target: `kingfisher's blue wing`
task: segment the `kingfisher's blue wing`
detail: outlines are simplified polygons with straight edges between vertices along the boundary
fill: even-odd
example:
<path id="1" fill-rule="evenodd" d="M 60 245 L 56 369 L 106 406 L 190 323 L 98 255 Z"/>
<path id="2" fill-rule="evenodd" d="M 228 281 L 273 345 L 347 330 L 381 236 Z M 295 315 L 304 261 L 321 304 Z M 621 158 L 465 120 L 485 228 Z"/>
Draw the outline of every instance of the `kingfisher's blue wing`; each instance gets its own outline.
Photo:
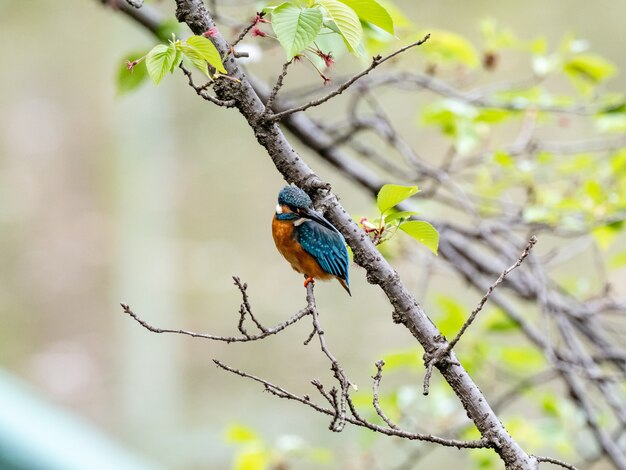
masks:
<path id="1" fill-rule="evenodd" d="M 295 232 L 296 238 L 306 252 L 312 255 L 322 268 L 326 272 L 342 279 L 348 283 L 348 269 L 349 265 L 348 254 L 344 239 L 341 234 L 321 225 L 314 221 L 310 220 L 303 223 L 295 228 Z"/>

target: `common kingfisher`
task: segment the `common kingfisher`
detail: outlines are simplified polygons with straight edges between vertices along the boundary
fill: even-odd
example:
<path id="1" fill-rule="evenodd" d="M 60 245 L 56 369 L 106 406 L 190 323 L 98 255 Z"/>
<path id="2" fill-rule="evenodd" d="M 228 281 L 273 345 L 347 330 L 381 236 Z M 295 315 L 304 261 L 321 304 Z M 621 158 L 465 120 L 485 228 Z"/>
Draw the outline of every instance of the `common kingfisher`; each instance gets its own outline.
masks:
<path id="1" fill-rule="evenodd" d="M 316 279 L 325 280 L 335 277 L 350 296 L 348 273 L 349 260 L 344 238 L 336 228 L 318 212 L 313 209 L 310 197 L 301 189 L 295 186 L 286 186 L 279 192 L 278 201 L 272 223 L 272 233 L 277 249 L 290 264 L 294 270 L 306 276 L 305 287 Z"/>

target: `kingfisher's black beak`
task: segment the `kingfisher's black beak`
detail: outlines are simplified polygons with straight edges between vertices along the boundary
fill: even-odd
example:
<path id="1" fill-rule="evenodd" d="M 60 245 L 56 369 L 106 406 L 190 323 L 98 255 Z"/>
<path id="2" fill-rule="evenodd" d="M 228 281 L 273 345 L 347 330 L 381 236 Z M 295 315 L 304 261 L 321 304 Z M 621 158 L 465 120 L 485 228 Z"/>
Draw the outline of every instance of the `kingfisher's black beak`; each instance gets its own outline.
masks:
<path id="1" fill-rule="evenodd" d="M 299 209 L 298 214 L 303 217 L 314 221 L 327 228 L 335 232 L 340 233 L 332 224 L 319 213 L 312 209 Z"/>

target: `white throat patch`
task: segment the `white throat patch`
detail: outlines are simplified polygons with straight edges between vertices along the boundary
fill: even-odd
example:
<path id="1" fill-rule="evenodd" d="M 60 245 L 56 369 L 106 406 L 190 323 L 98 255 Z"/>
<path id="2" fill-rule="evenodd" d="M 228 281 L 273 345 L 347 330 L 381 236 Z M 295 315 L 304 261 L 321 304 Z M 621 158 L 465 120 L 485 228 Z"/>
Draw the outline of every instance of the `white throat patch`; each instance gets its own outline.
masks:
<path id="1" fill-rule="evenodd" d="M 282 208 L 280 204 L 277 204 L 276 209 L 276 214 L 282 214 L 283 212 Z"/>

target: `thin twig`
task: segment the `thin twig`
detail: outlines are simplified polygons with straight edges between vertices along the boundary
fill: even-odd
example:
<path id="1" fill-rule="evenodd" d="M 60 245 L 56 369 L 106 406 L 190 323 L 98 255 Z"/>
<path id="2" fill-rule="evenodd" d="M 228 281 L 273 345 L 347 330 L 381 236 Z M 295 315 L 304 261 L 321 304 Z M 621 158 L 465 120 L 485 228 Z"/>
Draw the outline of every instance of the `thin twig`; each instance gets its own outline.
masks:
<path id="1" fill-rule="evenodd" d="M 281 120 L 285 117 L 297 112 L 303 111 L 311 107 L 318 106 L 340 94 L 348 88 L 355 82 L 366 75 L 377 67 L 383 63 L 396 56 L 414 47 L 419 46 L 428 40 L 431 34 L 427 34 L 425 37 L 418 41 L 403 47 L 384 57 L 378 56 L 374 57 L 370 66 L 345 82 L 336 89 L 322 98 L 315 100 L 313 100 L 301 106 L 289 109 L 269 116 L 268 119 L 275 121 Z"/>
<path id="2" fill-rule="evenodd" d="M 278 77 L 275 84 L 265 105 L 265 109 L 264 116 L 266 116 L 272 112 L 272 106 L 275 99 L 279 91 L 283 85 L 283 81 L 287 74 L 289 65 L 292 64 L 293 60 L 289 60 L 283 64 L 282 71 Z"/>
<path id="3" fill-rule="evenodd" d="M 467 329 L 473 322 L 493 292 L 504 280 L 509 273 L 521 265 L 537 242 L 537 238 L 532 236 L 524 250 L 513 265 L 503 271 L 495 282 L 490 286 L 478 305 L 472 312 L 459 331 L 454 339 L 445 346 L 434 352 L 424 355 L 426 371 L 423 383 L 423 395 L 429 395 L 429 385 L 434 365 L 444 360 L 450 363 L 458 364 L 458 362 L 454 361 L 449 357 L 450 353 Z"/>
<path id="4" fill-rule="evenodd" d="M 265 14 L 262 12 L 258 12 L 252 22 L 243 29 L 237 38 L 231 43 L 230 48 L 234 53 L 234 47 L 240 43 L 245 37 L 258 23 L 258 19 L 263 17 Z"/>
<path id="5" fill-rule="evenodd" d="M 567 463 L 558 459 L 550 457 L 535 456 L 538 462 L 542 462 L 551 463 L 560 466 L 569 470 L 578 470 L 578 468 L 573 465 Z"/>
<path id="6" fill-rule="evenodd" d="M 461 440 L 444 438 L 430 434 L 423 434 L 410 432 L 399 429 L 393 429 L 380 426 L 365 420 L 359 416 L 358 418 L 354 417 L 346 416 L 345 421 L 349 423 L 369 429 L 386 435 L 399 437 L 411 440 L 425 441 L 442 445 L 448 447 L 475 449 L 480 448 L 488 448 L 492 446 L 487 439 L 483 438 L 476 440 Z M 335 410 L 321 406 L 312 401 L 308 395 L 300 396 L 294 394 L 264 379 L 231 367 L 213 358 L 213 362 L 219 367 L 236 375 L 253 380 L 263 385 L 266 390 L 276 396 L 300 402 L 324 414 L 331 416 L 335 416 Z M 313 381 L 316 386 L 328 401 L 332 403 L 332 398 L 327 392 L 323 391 L 323 387 L 319 381 Z M 353 408 L 353 403 L 349 401 L 350 406 Z M 358 416 L 357 412 L 354 416 Z"/>
<path id="7" fill-rule="evenodd" d="M 199 96 L 206 100 L 211 102 L 219 106 L 230 108 L 236 105 L 236 100 L 221 100 L 211 95 L 205 91 L 213 82 L 209 82 L 201 86 L 195 85 L 191 72 L 181 63 L 179 66 L 188 79 L 189 86 L 193 88 Z"/>
<path id="8" fill-rule="evenodd" d="M 146 329 L 154 333 L 171 333 L 206 339 L 210 340 L 221 341 L 229 343 L 236 342 L 247 342 L 260 340 L 277 333 L 297 322 L 307 315 L 310 315 L 310 310 L 306 307 L 295 314 L 284 322 L 279 324 L 273 328 L 267 329 L 267 331 L 256 335 L 242 336 L 224 336 L 202 333 L 179 329 L 158 328 L 151 325 L 134 313 L 127 304 L 121 303 L 124 312 L 130 316 L 142 326 Z"/>
<path id="9" fill-rule="evenodd" d="M 537 238 L 533 235 L 528 242 L 527 246 L 525 248 L 514 264 L 502 272 L 498 279 L 491 285 L 477 306 L 472 312 L 455 337 L 448 345 L 445 352 L 446 353 L 453 349 L 467 329 L 475 319 L 477 315 L 482 309 L 494 290 L 496 288 L 502 283 L 507 275 L 522 264 L 525 259 L 529 254 L 531 250 L 537 242 Z"/>
<path id="10" fill-rule="evenodd" d="M 314 283 L 309 283 L 307 287 L 307 304 L 310 308 L 314 330 L 319 338 L 320 346 L 323 352 L 331 362 L 331 369 L 341 388 L 337 402 L 337 415 L 331 424 L 330 429 L 336 432 L 341 432 L 345 426 L 347 405 L 347 398 L 351 383 L 340 364 L 330 351 L 326 343 L 323 330 L 319 318 L 319 314 L 316 307 L 313 289 Z"/>
<path id="11" fill-rule="evenodd" d="M 233 276 L 234 283 L 240 291 L 242 295 L 242 303 L 240 308 L 240 312 L 243 317 L 247 313 L 255 324 L 263 333 L 267 333 L 268 331 L 256 318 L 253 314 L 252 310 L 247 293 L 247 283 L 242 283 L 239 277 Z"/>
<path id="12" fill-rule="evenodd" d="M 373 405 L 377 413 L 390 428 L 394 429 L 398 429 L 398 426 L 393 423 L 386 415 L 382 410 L 379 403 L 379 393 L 378 393 L 381 380 L 382 380 L 382 370 L 385 363 L 382 359 L 376 362 L 377 371 L 376 375 L 372 377 L 373 381 Z"/>

